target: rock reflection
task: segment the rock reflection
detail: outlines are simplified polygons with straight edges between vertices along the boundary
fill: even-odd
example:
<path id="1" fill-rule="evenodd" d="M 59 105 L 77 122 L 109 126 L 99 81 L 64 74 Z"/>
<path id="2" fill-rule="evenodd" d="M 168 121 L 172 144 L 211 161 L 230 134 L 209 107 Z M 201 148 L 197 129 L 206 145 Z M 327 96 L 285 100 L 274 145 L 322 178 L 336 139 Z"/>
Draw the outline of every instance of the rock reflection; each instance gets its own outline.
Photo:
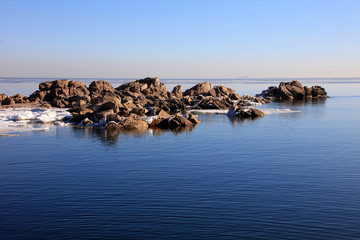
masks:
<path id="1" fill-rule="evenodd" d="M 293 106 L 310 105 L 325 104 L 327 99 L 328 98 L 320 98 L 318 99 L 313 99 L 295 100 L 290 100 L 278 102 L 282 105 L 289 106 Z"/>
<path id="2" fill-rule="evenodd" d="M 106 130 L 105 128 L 93 127 L 85 127 L 81 126 L 73 125 L 73 136 L 79 138 L 91 138 L 99 141 L 108 145 L 114 145 L 124 136 L 130 136 L 138 138 L 142 138 L 150 136 L 160 136 L 168 134 L 172 134 L 176 136 L 180 135 L 184 133 L 188 133 L 192 132 L 195 126 L 190 126 L 174 128 L 167 129 L 165 128 L 153 127 L 145 129 L 117 130 Z"/>

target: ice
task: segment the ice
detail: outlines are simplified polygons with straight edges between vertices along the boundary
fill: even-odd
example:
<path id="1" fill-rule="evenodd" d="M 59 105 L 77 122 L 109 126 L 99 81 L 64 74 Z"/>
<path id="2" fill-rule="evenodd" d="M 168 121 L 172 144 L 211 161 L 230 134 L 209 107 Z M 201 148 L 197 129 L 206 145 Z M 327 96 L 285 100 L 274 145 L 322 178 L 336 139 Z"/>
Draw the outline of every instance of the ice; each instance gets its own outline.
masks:
<path id="1" fill-rule="evenodd" d="M 270 114 L 283 113 L 295 113 L 302 112 L 298 110 L 284 109 L 280 109 L 264 108 L 260 108 L 262 109 L 258 109 L 260 110 L 266 114 Z"/>
<path id="2" fill-rule="evenodd" d="M 9 109 L 0 109 L 0 133 L 10 133 L 30 131 L 48 131 L 50 127 L 33 127 L 28 123 L 53 123 L 59 121 L 65 117 L 72 115 L 65 109 L 52 109 L 32 108 L 34 109 L 28 108 L 13 108 Z"/>
<path id="3" fill-rule="evenodd" d="M 228 110 L 211 109 L 194 109 L 189 111 L 192 113 L 209 114 L 227 114 Z"/>

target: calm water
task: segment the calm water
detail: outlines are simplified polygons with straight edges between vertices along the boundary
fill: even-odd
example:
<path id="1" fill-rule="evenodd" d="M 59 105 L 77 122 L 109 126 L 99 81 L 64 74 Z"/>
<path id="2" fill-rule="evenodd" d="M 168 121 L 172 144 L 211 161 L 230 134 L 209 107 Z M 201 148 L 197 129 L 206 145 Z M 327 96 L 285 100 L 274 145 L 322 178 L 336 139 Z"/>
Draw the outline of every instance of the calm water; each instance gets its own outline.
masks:
<path id="1" fill-rule="evenodd" d="M 342 84 L 326 82 L 328 93 L 334 97 L 322 102 L 292 105 L 273 103 L 262 107 L 276 109 L 284 108 L 299 111 L 291 113 L 274 113 L 253 121 L 238 121 L 221 114 L 199 114 L 202 123 L 193 129 L 182 132 L 148 132 L 144 134 L 130 134 L 110 135 L 101 130 L 81 129 L 69 126 L 50 126 L 49 132 L 24 132 L 18 137 L 0 137 L 0 239 L 360 239 L 360 98 L 353 95 L 360 92 L 359 82 Z M 247 84 L 249 90 L 261 93 L 263 83 Z M 244 82 L 227 84 L 243 94 Z"/>

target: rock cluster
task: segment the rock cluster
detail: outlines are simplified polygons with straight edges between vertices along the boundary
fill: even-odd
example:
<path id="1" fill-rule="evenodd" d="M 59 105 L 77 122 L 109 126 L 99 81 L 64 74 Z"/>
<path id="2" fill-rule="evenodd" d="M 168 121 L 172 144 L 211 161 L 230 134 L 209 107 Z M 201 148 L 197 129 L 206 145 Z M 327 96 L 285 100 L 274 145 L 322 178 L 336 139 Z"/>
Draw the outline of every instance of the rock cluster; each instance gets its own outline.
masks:
<path id="1" fill-rule="evenodd" d="M 303 86 L 301 82 L 297 81 L 290 82 L 281 82 L 278 87 L 274 86 L 270 87 L 266 90 L 265 90 L 260 94 L 256 97 L 262 97 L 266 99 L 283 101 L 286 100 L 302 100 L 311 99 L 328 98 L 327 93 L 323 87 L 319 86 L 314 86 L 310 88 Z"/>
<path id="2" fill-rule="evenodd" d="M 30 102 L 28 98 L 29 97 L 24 96 L 20 94 L 16 94 L 12 96 L 8 96 L 5 94 L 0 94 L 0 99 L 1 105 L 11 105 L 19 103 L 26 103 Z"/>
<path id="3" fill-rule="evenodd" d="M 247 106 L 256 103 L 269 103 L 270 99 L 285 100 L 290 99 L 321 98 L 327 97 L 326 91 L 318 85 L 311 88 L 303 87 L 301 83 L 297 81 L 280 83 L 279 87 L 270 87 L 257 97 L 253 97 L 246 95 L 241 96 L 232 89 L 221 85 L 212 87 L 210 83 L 206 82 L 200 83 L 184 91 L 181 85 L 176 85 L 170 93 L 165 84 L 161 83 L 158 78 L 146 78 L 123 84 L 115 89 L 110 83 L 103 81 L 93 81 L 88 87 L 82 82 L 63 80 L 50 81 L 41 83 L 38 90 L 33 93 L 28 97 L 17 94 L 11 97 L 1 94 L 0 101 L 2 105 L 9 105 L 28 102 L 44 104 L 55 107 L 68 108 L 72 115 L 71 122 L 85 126 L 103 125 L 109 130 L 145 130 L 149 127 L 169 128 L 188 127 L 193 127 L 201 122 L 196 116 L 190 113 L 184 114 L 190 109 L 216 109 L 225 110 L 229 109 L 228 116 L 232 117 L 247 118 L 263 117 L 265 114 L 258 110 Z"/>

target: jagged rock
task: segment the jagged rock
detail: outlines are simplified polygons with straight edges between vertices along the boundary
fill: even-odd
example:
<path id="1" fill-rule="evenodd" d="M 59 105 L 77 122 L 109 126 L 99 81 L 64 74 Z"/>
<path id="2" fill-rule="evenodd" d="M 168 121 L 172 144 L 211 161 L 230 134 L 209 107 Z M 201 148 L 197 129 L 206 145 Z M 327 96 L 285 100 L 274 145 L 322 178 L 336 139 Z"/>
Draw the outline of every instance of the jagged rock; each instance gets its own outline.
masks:
<path id="1" fill-rule="evenodd" d="M 196 125 L 197 124 L 201 123 L 201 120 L 194 115 L 195 114 L 189 113 L 187 115 L 186 113 L 187 119 L 188 120 L 194 124 Z"/>
<path id="2" fill-rule="evenodd" d="M 10 98 L 11 97 L 6 97 L 1 103 L 1 105 L 11 105 L 15 104 L 15 101 Z"/>
<path id="3" fill-rule="evenodd" d="M 54 89 L 59 88 L 64 89 L 68 87 L 69 81 L 68 79 L 63 79 L 61 80 L 57 80 L 53 81 L 51 86 L 50 89 Z"/>
<path id="4" fill-rule="evenodd" d="M 160 96 L 165 99 L 169 98 L 168 94 L 168 90 L 165 84 L 161 83 L 158 78 L 144 78 L 146 79 L 137 80 L 133 82 L 126 83 L 116 88 L 121 94 L 126 95 L 131 95 L 135 98 L 139 97 L 139 95 L 155 95 Z M 138 95 L 133 95 L 134 93 Z"/>
<path id="5" fill-rule="evenodd" d="M 294 81 L 290 82 L 281 82 L 278 89 L 278 95 L 280 96 L 281 100 L 290 100 L 292 99 L 297 100 L 301 100 L 305 98 L 305 91 L 303 85 L 298 81 Z"/>
<path id="6" fill-rule="evenodd" d="M 208 82 L 203 82 L 205 83 L 200 83 L 187 90 L 184 92 L 184 96 L 189 96 L 200 95 L 207 94 L 211 89 L 211 84 Z"/>
<path id="7" fill-rule="evenodd" d="M 225 98 L 218 99 L 220 98 L 207 97 L 199 102 L 196 106 L 196 108 L 203 109 L 227 109 L 232 106 L 233 103 L 232 103 L 231 99 L 225 97 Z"/>
<path id="8" fill-rule="evenodd" d="M 53 83 L 53 82 L 48 81 L 46 82 L 40 83 L 39 86 L 39 90 L 42 91 L 49 91 Z"/>
<path id="9" fill-rule="evenodd" d="M 25 103 L 26 101 L 26 97 L 25 97 L 22 95 L 18 93 L 19 94 L 16 94 L 10 97 L 15 103 Z"/>
<path id="10" fill-rule="evenodd" d="M 147 116 L 145 115 L 149 112 L 148 111 L 146 108 L 139 106 L 134 108 L 133 108 L 131 112 L 132 113 L 133 113 L 139 116 Z"/>
<path id="11" fill-rule="evenodd" d="M 168 119 L 169 127 L 173 128 L 189 126 L 191 126 L 194 124 L 189 120 L 185 118 L 185 117 L 178 113 L 179 114 L 176 114 L 172 117 Z"/>
<path id="12" fill-rule="evenodd" d="M 6 94 L 0 94 L 0 102 L 1 102 L 8 97 Z"/>
<path id="13" fill-rule="evenodd" d="M 311 88 L 311 94 L 313 98 L 326 98 L 328 97 L 327 95 L 327 91 L 326 93 L 325 89 L 320 86 L 314 86 L 312 87 Z"/>
<path id="14" fill-rule="evenodd" d="M 68 91 L 69 97 L 88 97 L 90 93 L 85 84 L 86 83 L 74 81 L 70 81 L 68 84 L 69 92 Z M 90 100 L 89 98 L 88 100 Z"/>
<path id="15" fill-rule="evenodd" d="M 226 96 L 228 97 L 232 94 L 236 94 L 235 90 L 226 87 L 222 85 L 219 85 L 212 88 L 208 93 L 209 96 L 217 97 L 221 97 Z"/>
<path id="16" fill-rule="evenodd" d="M 100 94 L 102 95 L 97 98 L 92 100 L 93 104 L 93 107 L 95 111 L 103 111 L 108 109 L 112 109 L 116 114 L 122 106 L 120 96 L 118 95 L 114 92 L 105 92 L 107 91 L 103 92 Z"/>
<path id="17" fill-rule="evenodd" d="M 177 98 L 181 99 L 183 96 L 183 90 L 182 85 L 178 85 L 174 87 L 172 91 L 172 92 L 176 98 Z"/>
<path id="18" fill-rule="evenodd" d="M 114 92 L 115 90 L 115 88 L 108 82 L 101 80 L 97 81 L 95 81 L 91 82 L 88 89 L 90 93 L 92 99 L 93 98 L 98 97 L 102 94 L 101 93 L 105 91 L 110 92 Z"/>

